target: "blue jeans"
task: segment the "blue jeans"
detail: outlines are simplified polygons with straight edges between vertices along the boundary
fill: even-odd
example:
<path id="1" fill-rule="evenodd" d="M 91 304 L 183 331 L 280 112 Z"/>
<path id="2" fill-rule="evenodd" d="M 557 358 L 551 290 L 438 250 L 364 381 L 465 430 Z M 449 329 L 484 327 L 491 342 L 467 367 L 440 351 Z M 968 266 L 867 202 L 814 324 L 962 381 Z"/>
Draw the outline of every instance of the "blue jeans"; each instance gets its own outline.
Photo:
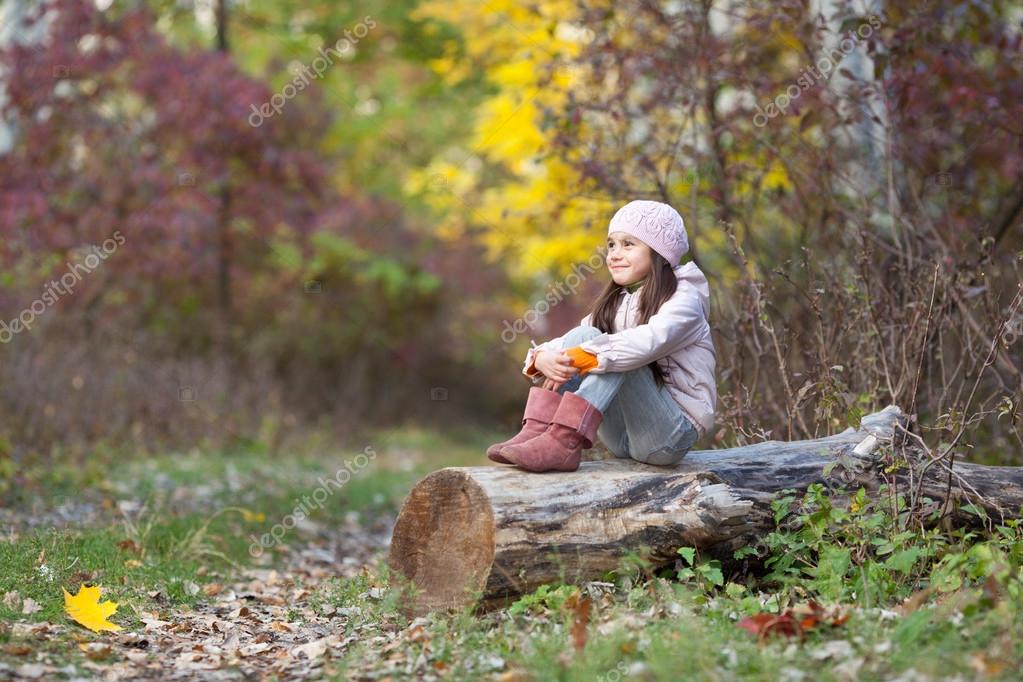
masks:
<path id="1" fill-rule="evenodd" d="M 558 392 L 571 391 L 584 398 L 603 413 L 603 419 L 597 433 L 599 439 L 617 457 L 634 459 L 644 463 L 663 466 L 677 464 L 694 445 L 699 435 L 697 430 L 670 395 L 666 387 L 658 387 L 649 368 L 644 366 L 628 371 L 576 376 L 558 388 Z M 600 335 L 602 331 L 592 326 L 579 326 L 569 331 L 564 337 L 564 348 L 569 348 Z"/>

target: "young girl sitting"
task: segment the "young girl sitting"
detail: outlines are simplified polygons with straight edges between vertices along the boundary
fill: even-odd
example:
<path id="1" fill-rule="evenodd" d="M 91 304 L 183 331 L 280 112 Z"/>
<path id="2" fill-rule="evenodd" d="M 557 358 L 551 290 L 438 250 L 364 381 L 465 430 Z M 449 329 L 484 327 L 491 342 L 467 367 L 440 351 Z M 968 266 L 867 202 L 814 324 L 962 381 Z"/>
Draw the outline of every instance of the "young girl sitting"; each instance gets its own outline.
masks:
<path id="1" fill-rule="evenodd" d="M 716 355 L 709 325 L 709 287 L 703 272 L 692 262 L 679 266 L 680 258 L 690 249 L 682 217 L 669 204 L 637 199 L 617 210 L 609 224 L 607 262 L 612 279 L 579 325 L 562 336 L 532 347 L 527 352 L 523 373 L 532 379 L 520 432 L 507 441 L 493 445 L 486 451 L 490 460 L 513 464 L 530 471 L 575 471 L 579 466 L 582 449 L 592 447 L 596 436 L 617 457 L 658 465 L 675 465 L 713 426 L 717 398 L 715 376 Z"/>

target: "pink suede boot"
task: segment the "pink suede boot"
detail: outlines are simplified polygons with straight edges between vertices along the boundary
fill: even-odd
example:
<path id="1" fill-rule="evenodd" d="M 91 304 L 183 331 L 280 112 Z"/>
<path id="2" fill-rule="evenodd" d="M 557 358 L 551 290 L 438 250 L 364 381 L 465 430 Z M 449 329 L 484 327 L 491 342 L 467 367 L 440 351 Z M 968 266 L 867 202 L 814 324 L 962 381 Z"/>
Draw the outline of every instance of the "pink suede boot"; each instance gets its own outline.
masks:
<path id="1" fill-rule="evenodd" d="M 533 438 L 544 432 L 550 424 L 551 420 L 561 401 L 562 395 L 556 391 L 548 390 L 538 386 L 533 386 L 529 391 L 522 421 L 522 430 L 510 439 L 506 441 L 492 445 L 487 450 L 488 459 L 500 463 L 510 463 L 509 460 L 500 455 L 500 450 L 504 447 L 520 443 Z"/>
<path id="2" fill-rule="evenodd" d="M 499 454 L 520 467 L 533 472 L 556 471 L 574 472 L 579 467 L 582 449 L 592 447 L 603 416 L 600 410 L 583 398 L 567 390 L 562 396 L 561 402 L 553 416 L 549 427 L 541 434 L 529 440 L 501 448 Z"/>

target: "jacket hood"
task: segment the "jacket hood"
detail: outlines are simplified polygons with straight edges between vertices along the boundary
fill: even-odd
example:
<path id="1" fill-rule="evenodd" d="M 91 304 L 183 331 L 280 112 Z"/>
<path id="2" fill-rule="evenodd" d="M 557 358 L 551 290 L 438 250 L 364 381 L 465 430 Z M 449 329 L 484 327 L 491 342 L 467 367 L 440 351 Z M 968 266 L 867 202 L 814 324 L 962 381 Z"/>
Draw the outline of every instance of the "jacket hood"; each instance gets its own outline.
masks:
<path id="1" fill-rule="evenodd" d="M 694 262 L 691 261 L 683 265 L 677 266 L 674 271 L 679 282 L 686 282 L 693 286 L 701 295 L 702 298 L 709 301 L 710 292 L 708 280 L 702 271 Z"/>
<path id="2" fill-rule="evenodd" d="M 708 280 L 705 275 L 695 263 L 691 261 L 683 265 L 677 266 L 674 270 L 680 286 L 684 283 L 689 285 L 699 294 L 701 303 L 705 316 L 709 318 L 710 312 L 710 292 Z"/>

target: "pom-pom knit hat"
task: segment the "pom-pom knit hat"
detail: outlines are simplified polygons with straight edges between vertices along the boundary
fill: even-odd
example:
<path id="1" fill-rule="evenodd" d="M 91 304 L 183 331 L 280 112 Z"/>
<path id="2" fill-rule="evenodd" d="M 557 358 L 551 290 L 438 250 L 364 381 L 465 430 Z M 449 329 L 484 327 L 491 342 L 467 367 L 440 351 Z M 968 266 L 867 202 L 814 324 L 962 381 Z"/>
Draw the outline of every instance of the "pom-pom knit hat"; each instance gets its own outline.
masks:
<path id="1" fill-rule="evenodd" d="M 635 236 L 666 259 L 672 267 L 676 267 L 685 253 L 689 250 L 688 238 L 681 215 L 672 207 L 665 203 L 649 200 L 634 200 L 621 207 L 610 220 L 608 234 L 617 231 L 623 231 Z"/>

